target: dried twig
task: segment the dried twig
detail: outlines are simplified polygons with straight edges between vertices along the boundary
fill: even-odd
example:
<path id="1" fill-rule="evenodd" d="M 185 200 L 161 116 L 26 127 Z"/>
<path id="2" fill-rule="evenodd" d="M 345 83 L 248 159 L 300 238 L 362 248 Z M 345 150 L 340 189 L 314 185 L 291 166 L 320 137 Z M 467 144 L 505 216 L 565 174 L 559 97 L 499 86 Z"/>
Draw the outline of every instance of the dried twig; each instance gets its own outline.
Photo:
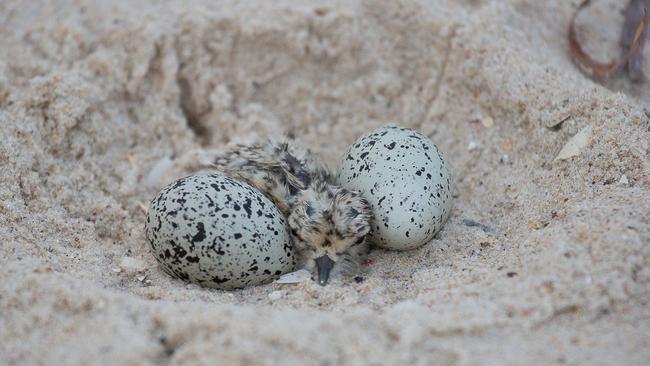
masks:
<path id="1" fill-rule="evenodd" d="M 577 33 L 575 27 L 575 21 L 580 11 L 590 3 L 590 0 L 584 0 L 577 8 L 570 21 L 568 38 L 569 40 L 571 57 L 581 70 L 591 77 L 597 79 L 604 79 L 612 75 L 631 60 L 638 63 L 641 56 L 635 56 L 639 50 L 645 37 L 646 26 L 648 21 L 647 13 L 645 10 L 634 28 L 633 37 L 627 37 L 624 33 L 624 40 L 631 41 L 627 49 L 622 58 L 607 63 L 603 63 L 596 61 L 584 51 L 577 38 Z M 650 2 L 649 0 L 631 0 L 628 10 L 639 3 Z M 626 28 L 628 23 L 632 22 L 635 18 L 626 14 Z M 633 70 L 640 71 L 640 62 L 639 69 L 633 67 Z M 646 5 L 641 4 L 641 9 Z"/>

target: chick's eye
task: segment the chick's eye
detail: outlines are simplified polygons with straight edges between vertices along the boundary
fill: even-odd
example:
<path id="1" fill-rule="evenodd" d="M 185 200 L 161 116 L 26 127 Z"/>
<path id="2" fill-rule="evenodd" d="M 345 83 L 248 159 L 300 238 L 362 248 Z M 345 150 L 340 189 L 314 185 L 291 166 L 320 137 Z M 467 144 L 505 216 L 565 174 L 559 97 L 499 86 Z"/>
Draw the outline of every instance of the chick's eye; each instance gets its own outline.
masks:
<path id="1" fill-rule="evenodd" d="M 365 237 L 361 237 L 357 239 L 354 244 L 357 245 L 362 243 L 365 239 Z"/>
<path id="2" fill-rule="evenodd" d="M 294 236 L 298 236 L 298 233 L 296 229 L 295 228 L 291 228 L 291 234 Z"/>
<path id="3" fill-rule="evenodd" d="M 314 210 L 310 205 L 306 205 L 305 209 L 305 213 L 308 217 L 312 217 L 314 214 Z"/>

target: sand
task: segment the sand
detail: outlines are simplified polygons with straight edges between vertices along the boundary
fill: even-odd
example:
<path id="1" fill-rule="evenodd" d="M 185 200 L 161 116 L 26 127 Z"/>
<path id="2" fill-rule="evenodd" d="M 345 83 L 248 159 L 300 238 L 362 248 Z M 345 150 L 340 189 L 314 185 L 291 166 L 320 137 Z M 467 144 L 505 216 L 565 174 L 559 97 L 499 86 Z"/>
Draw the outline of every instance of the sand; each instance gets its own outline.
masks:
<path id="1" fill-rule="evenodd" d="M 346 364 L 481 365 L 547 364 L 638 365 L 650 363 L 650 84 L 632 84 L 621 75 L 602 84 L 585 77 L 569 60 L 566 28 L 576 1 L 304 1 L 32 1 L 0 0 L 0 346 L 2 364 L 125 364 L 342 365 Z M 230 292 L 205 289 L 170 278 L 158 268 L 143 235 L 144 208 L 165 182 L 151 180 L 151 171 L 162 159 L 201 147 L 218 148 L 233 142 L 254 142 L 267 136 L 290 135 L 319 152 L 333 168 L 347 145 L 364 132 L 391 122 L 417 129 L 431 138 L 447 155 L 455 174 L 454 208 L 444 229 L 427 246 L 408 252 L 374 251 L 362 283 L 337 279 L 324 288 L 312 282 L 267 285 Z M 587 50 L 602 61 L 618 55 L 623 1 L 598 0 L 578 18 L 578 30 Z M 555 157 L 580 130 L 586 138 L 565 160 Z M 469 219 L 487 226 L 468 226 Z"/>

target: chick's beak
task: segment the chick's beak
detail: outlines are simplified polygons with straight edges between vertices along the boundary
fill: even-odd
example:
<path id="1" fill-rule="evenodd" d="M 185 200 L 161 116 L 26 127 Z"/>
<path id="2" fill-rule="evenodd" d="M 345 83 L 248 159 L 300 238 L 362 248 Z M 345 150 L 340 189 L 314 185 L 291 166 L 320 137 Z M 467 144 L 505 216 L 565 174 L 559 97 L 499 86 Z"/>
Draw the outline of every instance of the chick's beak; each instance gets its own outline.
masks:
<path id="1" fill-rule="evenodd" d="M 315 259 L 318 271 L 318 281 L 320 285 L 325 286 L 329 278 L 330 272 L 335 262 L 329 257 L 326 255 L 324 255 Z"/>

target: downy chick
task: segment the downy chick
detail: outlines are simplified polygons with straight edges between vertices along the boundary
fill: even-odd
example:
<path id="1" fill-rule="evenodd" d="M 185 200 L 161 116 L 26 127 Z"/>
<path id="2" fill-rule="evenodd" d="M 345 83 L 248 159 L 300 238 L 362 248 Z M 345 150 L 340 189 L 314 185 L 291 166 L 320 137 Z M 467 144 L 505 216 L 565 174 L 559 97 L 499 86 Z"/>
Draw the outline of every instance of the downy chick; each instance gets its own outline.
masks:
<path id="1" fill-rule="evenodd" d="M 344 272 L 353 272 L 357 270 L 361 260 L 369 252 L 366 237 L 370 229 L 371 214 L 368 202 L 357 192 L 348 190 L 335 184 L 332 176 L 317 156 L 308 150 L 289 142 L 278 143 L 270 141 L 264 144 L 254 145 L 236 145 L 223 152 L 211 150 L 199 151 L 195 159 L 190 159 L 192 164 L 217 170 L 236 179 L 241 180 L 256 188 L 273 200 L 284 215 L 289 226 L 293 245 L 303 262 L 303 266 L 311 271 L 317 270 L 319 284 L 326 285 L 332 269 L 336 266 Z"/>

